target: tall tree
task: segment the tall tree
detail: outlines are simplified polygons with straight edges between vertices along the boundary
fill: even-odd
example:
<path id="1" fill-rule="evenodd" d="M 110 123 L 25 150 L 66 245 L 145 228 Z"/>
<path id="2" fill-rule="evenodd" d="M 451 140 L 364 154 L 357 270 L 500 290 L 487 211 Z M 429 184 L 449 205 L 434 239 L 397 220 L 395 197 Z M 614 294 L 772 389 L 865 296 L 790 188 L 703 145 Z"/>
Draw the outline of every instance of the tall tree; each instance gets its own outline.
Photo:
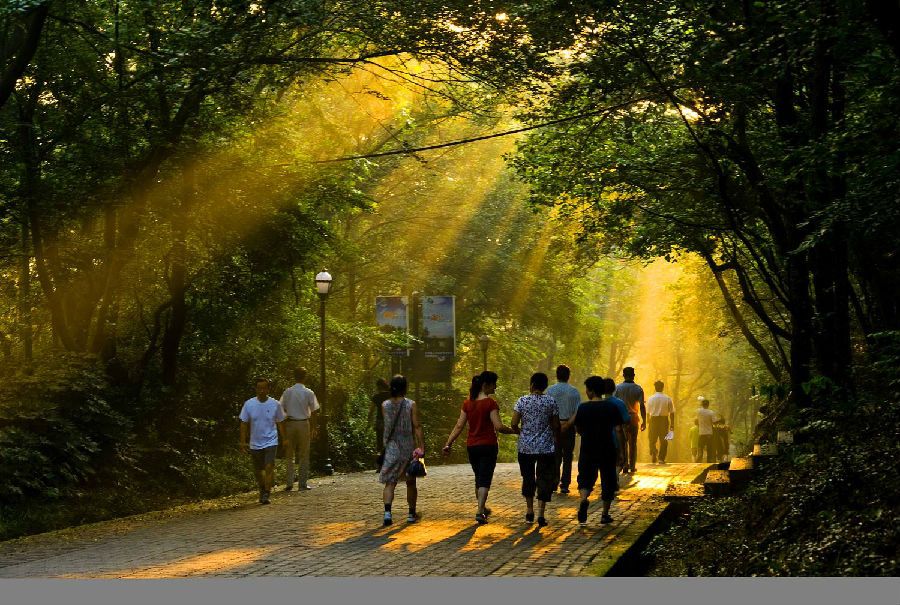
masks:
<path id="1" fill-rule="evenodd" d="M 537 201 L 567 206 L 589 231 L 600 232 L 606 245 L 640 256 L 666 255 L 675 250 L 694 250 L 705 256 L 713 272 L 734 271 L 743 301 L 773 338 L 762 339 L 747 326 L 744 335 L 759 350 L 773 373 L 788 369 L 794 401 L 805 403 L 812 369 L 844 388 L 851 385 L 847 372 L 851 351 L 851 303 L 854 282 L 866 285 L 868 307 L 858 306 L 860 324 L 872 324 L 868 309 L 878 308 L 880 326 L 896 325 L 890 285 L 875 282 L 870 267 L 884 267 L 890 244 L 879 253 L 866 244 L 861 234 L 895 226 L 898 212 L 887 210 L 880 200 L 893 198 L 897 180 L 897 67 L 885 50 L 885 42 L 860 4 L 814 0 L 798 3 L 601 3 L 589 14 L 579 5 L 566 15 L 578 28 L 565 63 L 568 75 L 553 82 L 547 105 L 527 114 L 532 123 L 568 115 L 584 117 L 534 135 L 522 148 L 519 170 L 534 186 Z M 870 215 L 879 210 L 867 228 L 849 217 Z"/>

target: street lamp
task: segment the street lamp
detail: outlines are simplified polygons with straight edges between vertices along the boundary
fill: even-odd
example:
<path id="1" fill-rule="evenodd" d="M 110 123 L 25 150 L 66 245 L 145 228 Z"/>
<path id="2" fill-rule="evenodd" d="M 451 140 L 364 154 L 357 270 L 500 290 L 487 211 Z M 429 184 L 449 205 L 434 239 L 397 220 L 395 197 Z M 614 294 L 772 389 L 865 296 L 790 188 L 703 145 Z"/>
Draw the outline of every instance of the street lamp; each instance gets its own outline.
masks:
<path id="1" fill-rule="evenodd" d="M 333 471 L 330 456 L 329 438 L 328 434 L 326 405 L 327 397 L 327 387 L 325 361 L 325 304 L 332 287 L 332 276 L 324 270 L 315 276 L 315 282 L 320 302 L 319 316 L 320 320 L 320 402 L 321 406 L 320 413 L 320 436 L 319 441 L 320 459 L 324 460 L 324 471 L 326 475 L 332 475 Z"/>
<path id="2" fill-rule="evenodd" d="M 487 353 L 488 349 L 491 339 L 488 335 L 483 335 L 479 337 L 479 341 L 481 346 L 483 357 L 483 370 L 487 372 Z"/>

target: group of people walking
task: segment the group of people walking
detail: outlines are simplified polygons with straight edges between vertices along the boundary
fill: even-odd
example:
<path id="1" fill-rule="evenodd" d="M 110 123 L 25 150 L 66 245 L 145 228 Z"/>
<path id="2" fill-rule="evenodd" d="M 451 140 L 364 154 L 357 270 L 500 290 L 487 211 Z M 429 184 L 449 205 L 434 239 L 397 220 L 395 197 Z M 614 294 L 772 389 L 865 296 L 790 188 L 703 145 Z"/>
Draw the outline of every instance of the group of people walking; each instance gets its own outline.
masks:
<path id="1" fill-rule="evenodd" d="M 517 399 L 509 426 L 500 419 L 498 402 L 492 397 L 497 387 L 498 375 L 488 370 L 472 378 L 469 394 L 443 449 L 443 455 L 449 455 L 454 443 L 468 425 L 466 449 L 475 480 L 476 522 L 486 523 L 491 511 L 486 505 L 499 452 L 498 434 L 517 434 L 517 458 L 522 479 L 521 492 L 525 502 L 525 520 L 546 527 L 546 507 L 554 492 L 569 493 L 576 433 L 581 436 L 576 482 L 581 500 L 577 515 L 578 522 L 586 522 L 590 495 L 600 479 L 602 509 L 601 523 L 611 523 L 610 506 L 619 488 L 619 473 L 635 473 L 637 434 L 646 428 L 646 409 L 642 387 L 634 383 L 634 368 L 626 368 L 623 373 L 624 381 L 618 385 L 610 378 L 591 376 L 584 383 L 588 399 L 583 401 L 577 388 L 569 384 L 570 369 L 562 364 L 556 368 L 557 382 L 550 387 L 547 374 L 539 372 L 530 376 L 529 393 Z M 417 520 L 415 477 L 404 476 L 403 467 L 423 452 L 414 449 L 411 436 L 415 436 L 416 444 L 422 447 L 421 429 L 414 403 L 405 398 L 406 379 L 395 375 L 390 384 L 391 398 L 382 402 L 385 419 L 408 416 L 404 434 L 393 432 L 386 419 L 383 426 L 384 461 L 380 476 L 384 489 L 384 525 L 391 524 L 394 487 L 400 478 L 406 479 L 410 522 Z M 664 463 L 668 433 L 674 426 L 674 409 L 671 399 L 661 393 L 663 385 L 658 381 L 656 394 L 651 399 L 651 427 L 661 434 L 660 461 Z M 392 411 L 402 404 L 401 412 Z M 657 449 L 652 448 L 655 463 Z M 372 405 L 377 405 L 377 394 Z"/>
<path id="2" fill-rule="evenodd" d="M 556 383 L 550 386 L 547 374 L 539 371 L 530 377 L 529 392 L 516 401 L 509 426 L 503 423 L 494 395 L 498 381 L 497 373 L 486 371 L 474 376 L 457 421 L 442 450 L 446 457 L 467 426 L 466 448 L 475 481 L 476 522 L 486 523 L 491 512 L 487 502 L 499 451 L 498 434 L 517 435 L 517 457 L 521 478 L 521 493 L 525 501 L 525 520 L 546 527 L 546 506 L 556 491 L 568 495 L 577 433 L 581 438 L 576 481 L 580 499 L 576 520 L 586 522 L 590 496 L 600 479 L 601 523 L 611 523 L 610 507 L 619 488 L 619 476 L 636 472 L 638 434 L 649 427 L 650 456 L 654 463 L 665 464 L 669 441 L 673 437 L 675 412 L 672 399 L 663 393 L 664 383 L 655 381 L 655 392 L 646 402 L 642 387 L 635 383 L 634 368 L 623 368 L 623 381 L 617 385 L 612 378 L 592 376 L 583 381 L 587 398 L 583 402 L 578 389 L 569 384 L 570 370 L 565 364 L 556 368 Z M 296 383 L 277 401 L 268 397 L 268 381 L 261 378 L 256 381 L 257 396 L 246 401 L 240 413 L 242 449 L 250 451 L 260 492 L 260 503 L 267 505 L 274 482 L 274 466 L 279 436 L 287 459 L 287 490 L 293 489 L 295 457 L 299 463 L 299 490 L 308 490 L 310 419 L 320 407 L 314 393 L 303 384 L 307 372 L 302 367 L 295 372 Z M 424 437 L 417 403 L 407 398 L 408 379 L 398 374 L 389 381 L 378 380 L 379 392 L 372 397 L 370 424 L 373 416 L 382 452 L 379 458 L 379 481 L 383 484 L 384 526 L 393 524 L 392 506 L 398 482 L 405 482 L 409 523 L 418 521 L 416 475 L 408 470 L 412 462 L 424 459 Z M 695 460 L 700 460 L 698 449 L 714 447 L 706 426 L 720 420 L 704 399 L 694 424 L 699 438 L 696 450 L 691 442 Z"/>
<path id="3" fill-rule="evenodd" d="M 729 453 L 729 435 L 731 430 L 723 418 L 710 409 L 710 400 L 700 395 L 698 399 L 700 403 L 694 423 L 689 432 L 692 456 L 694 462 L 703 462 L 704 451 L 706 455 L 706 462 L 712 463 L 722 461 Z"/>

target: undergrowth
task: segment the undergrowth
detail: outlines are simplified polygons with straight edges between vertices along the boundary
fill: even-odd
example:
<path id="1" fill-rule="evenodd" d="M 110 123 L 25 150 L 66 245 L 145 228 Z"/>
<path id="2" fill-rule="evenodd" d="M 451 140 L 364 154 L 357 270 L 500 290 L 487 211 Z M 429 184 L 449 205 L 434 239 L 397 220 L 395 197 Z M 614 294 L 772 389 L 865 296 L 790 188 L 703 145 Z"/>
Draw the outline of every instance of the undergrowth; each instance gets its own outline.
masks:
<path id="1" fill-rule="evenodd" d="M 781 425 L 794 429 L 794 445 L 782 446 L 778 456 L 757 473 L 754 482 L 743 493 L 730 497 L 700 500 L 665 532 L 655 537 L 643 554 L 654 561 L 648 575 L 663 576 L 900 576 L 900 411 L 895 394 L 896 376 L 873 382 L 881 387 L 881 402 L 873 396 L 857 396 L 858 406 L 840 402 L 842 398 L 818 399 L 814 408 L 802 410 L 785 419 Z M 890 373 L 896 373 L 897 364 L 890 366 Z"/>

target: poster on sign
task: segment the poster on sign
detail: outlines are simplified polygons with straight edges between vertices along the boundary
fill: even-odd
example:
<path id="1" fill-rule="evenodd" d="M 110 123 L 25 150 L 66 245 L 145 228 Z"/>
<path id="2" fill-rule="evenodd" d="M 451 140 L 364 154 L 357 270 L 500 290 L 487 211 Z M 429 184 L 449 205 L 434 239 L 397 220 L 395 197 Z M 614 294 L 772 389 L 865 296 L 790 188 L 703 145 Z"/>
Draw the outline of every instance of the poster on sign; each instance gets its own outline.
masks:
<path id="1" fill-rule="evenodd" d="M 425 359 L 451 360 L 455 355 L 455 296 L 423 296 L 422 301 L 422 335 L 424 355 Z"/>
<path id="2" fill-rule="evenodd" d="M 409 326 L 408 297 L 402 296 L 378 296 L 376 299 L 376 324 L 383 331 L 388 333 L 396 331 L 408 332 Z M 390 354 L 397 356 L 407 356 L 407 348 L 392 348 Z"/>

